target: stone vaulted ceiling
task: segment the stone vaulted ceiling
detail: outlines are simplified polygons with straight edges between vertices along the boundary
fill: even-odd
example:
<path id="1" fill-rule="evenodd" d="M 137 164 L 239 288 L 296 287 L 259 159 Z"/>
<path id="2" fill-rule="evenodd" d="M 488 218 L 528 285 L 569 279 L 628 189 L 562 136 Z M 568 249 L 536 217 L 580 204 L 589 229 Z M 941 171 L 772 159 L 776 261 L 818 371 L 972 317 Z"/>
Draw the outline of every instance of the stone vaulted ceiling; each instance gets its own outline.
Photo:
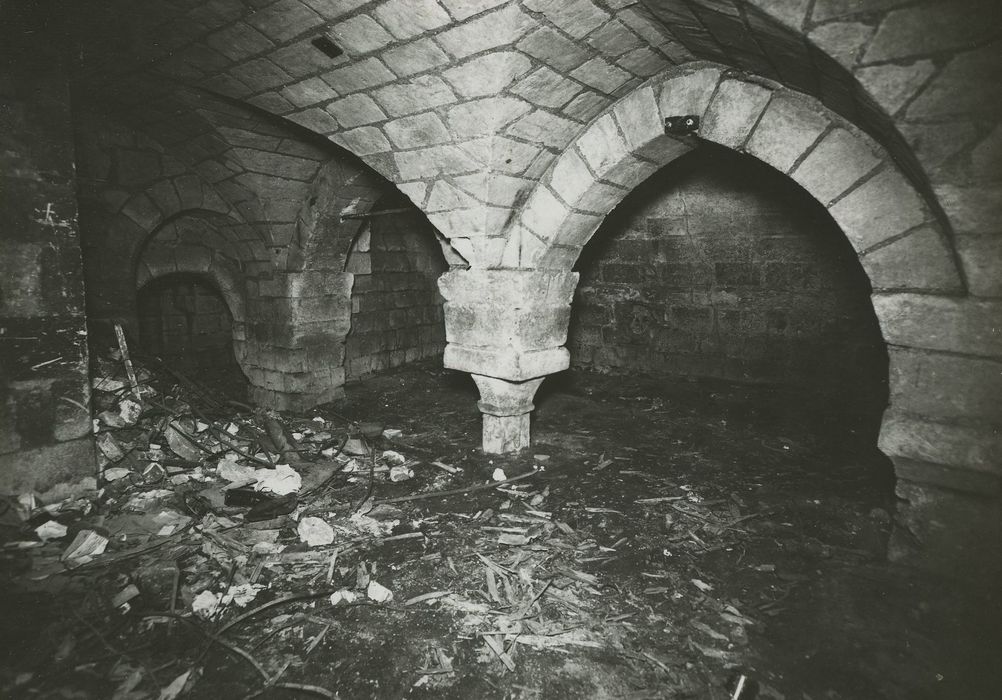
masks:
<path id="1" fill-rule="evenodd" d="M 818 97 L 824 104 L 867 131 L 887 148 L 921 189 L 928 189 L 922 168 L 913 159 L 893 116 L 917 85 L 939 68 L 914 61 L 915 56 L 986 44 L 999 33 L 992 23 L 973 24 L 959 37 L 943 36 L 909 41 L 908 23 L 936 20 L 934 6 L 922 17 L 894 15 L 903 0 L 872 0 L 862 4 L 841 0 L 448 0 L 178 0 L 97 2 L 73 2 L 79 38 L 80 92 L 84 98 L 112 102 L 138 126 L 154 124 L 166 140 L 189 145 L 189 120 L 179 102 L 196 111 L 198 90 L 292 122 L 357 155 L 407 194 L 468 259 L 499 259 L 512 210 L 560 152 L 598 114 L 654 74 L 694 60 L 712 60 Z M 900 96 L 881 89 L 879 104 L 862 85 L 901 82 Z M 343 53 L 331 56 L 317 47 L 316 40 L 327 39 Z M 898 65 L 902 57 L 913 61 L 908 68 Z"/>

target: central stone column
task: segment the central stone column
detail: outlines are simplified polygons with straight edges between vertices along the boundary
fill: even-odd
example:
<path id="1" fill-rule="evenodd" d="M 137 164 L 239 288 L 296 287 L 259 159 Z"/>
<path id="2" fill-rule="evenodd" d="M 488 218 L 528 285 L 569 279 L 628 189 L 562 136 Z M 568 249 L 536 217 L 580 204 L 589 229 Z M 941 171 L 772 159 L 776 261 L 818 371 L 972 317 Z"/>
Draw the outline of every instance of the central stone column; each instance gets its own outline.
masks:
<path id="1" fill-rule="evenodd" d="M 468 269 L 448 271 L 439 280 L 439 287 L 445 299 L 444 309 L 447 343 L 444 358 L 445 367 L 470 372 L 482 396 L 478 406 L 484 415 L 483 448 L 485 452 L 497 454 L 515 452 L 528 447 L 530 434 L 529 416 L 533 408 L 532 399 L 544 377 L 569 367 L 569 354 L 565 346 L 573 293 L 578 277 L 577 273 L 547 270 Z"/>

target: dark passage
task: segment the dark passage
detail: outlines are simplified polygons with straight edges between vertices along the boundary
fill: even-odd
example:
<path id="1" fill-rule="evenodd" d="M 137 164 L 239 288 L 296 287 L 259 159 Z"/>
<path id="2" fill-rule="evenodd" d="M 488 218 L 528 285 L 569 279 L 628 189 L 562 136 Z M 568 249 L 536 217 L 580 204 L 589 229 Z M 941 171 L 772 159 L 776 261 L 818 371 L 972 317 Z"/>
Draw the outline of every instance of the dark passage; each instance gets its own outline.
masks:
<path id="1" fill-rule="evenodd" d="M 771 410 L 815 413 L 847 438 L 875 445 L 882 412 L 887 403 L 887 353 L 870 300 L 870 284 L 853 248 L 822 205 L 790 179 L 755 159 L 708 143 L 660 171 L 633 191 L 606 220 L 577 262 L 581 278 L 574 304 L 569 342 L 574 366 L 615 373 L 640 372 L 657 376 L 726 379 L 776 388 Z"/>
<path id="2" fill-rule="evenodd" d="M 246 394 L 246 380 L 234 356 L 232 331 L 233 319 L 225 300 L 214 283 L 196 275 L 179 273 L 155 279 L 138 291 L 139 352 L 159 358 L 166 364 L 208 387 L 222 391 L 229 396 L 239 400 Z"/>
<path id="3" fill-rule="evenodd" d="M 371 217 L 354 243 L 345 264 L 346 271 L 353 274 L 351 329 L 346 340 L 346 375 L 349 380 L 359 379 L 373 373 L 426 358 L 441 357 L 445 344 L 445 333 L 442 310 L 442 300 L 437 287 L 437 278 L 448 268 L 433 230 L 426 217 L 403 196 L 398 193 L 385 195 L 373 206 L 376 212 L 389 211 L 394 212 Z"/>

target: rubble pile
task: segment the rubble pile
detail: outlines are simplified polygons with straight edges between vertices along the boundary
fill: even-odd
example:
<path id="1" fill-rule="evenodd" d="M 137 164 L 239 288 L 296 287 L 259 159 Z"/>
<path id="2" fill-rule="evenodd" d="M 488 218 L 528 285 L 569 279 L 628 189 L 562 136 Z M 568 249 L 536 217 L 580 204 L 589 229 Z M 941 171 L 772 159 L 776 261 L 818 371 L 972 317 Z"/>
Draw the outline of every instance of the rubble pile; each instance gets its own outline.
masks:
<path id="1" fill-rule="evenodd" d="M 742 681 L 749 631 L 781 609 L 783 597 L 802 579 L 782 579 L 753 607 L 699 564 L 716 553 L 733 553 L 759 514 L 733 491 L 711 492 L 630 468 L 629 455 L 576 455 L 571 470 L 542 453 L 496 464 L 447 434 L 455 420 L 444 411 L 436 449 L 454 441 L 446 457 L 412 443 L 422 434 L 349 419 L 328 405 L 304 414 L 281 414 L 232 402 L 152 360 L 135 366 L 117 352 L 97 363 L 94 375 L 94 429 L 101 458 L 95 476 L 42 494 L 12 494 L 0 521 L 10 623 L 28 640 L 0 669 L 0 695 L 7 697 L 69 697 L 135 700 L 257 695 L 282 691 L 299 696 L 340 697 L 354 663 L 391 664 L 384 682 L 404 684 L 371 696 L 475 697 L 494 692 L 493 678 L 526 679 L 539 673 L 541 657 L 616 659 L 609 672 L 621 681 L 616 697 L 696 696 L 726 670 Z M 773 563 L 748 562 L 757 576 L 773 576 Z M 633 489 L 583 489 L 581 485 L 625 482 Z M 759 697 L 779 697 L 764 683 Z M 487 686 L 464 687 L 472 676 Z"/>
<path id="2" fill-rule="evenodd" d="M 190 380 L 158 365 L 134 367 L 116 353 L 97 362 L 93 384 L 94 430 L 99 451 L 99 473 L 76 484 L 65 484 L 44 495 L 27 493 L 5 499 L 3 557 L 16 582 L 28 590 L 60 577 L 87 588 L 87 614 L 96 620 L 128 615 L 137 604 L 144 614 L 140 623 L 149 628 L 183 622 L 208 626 L 204 633 L 244 658 L 250 658 L 220 638 L 222 621 L 232 623 L 259 601 L 329 598 L 333 604 L 364 599 L 384 604 L 394 597 L 359 565 L 357 587 L 332 585 L 338 558 L 386 540 L 423 538 L 395 507 L 373 502 L 374 483 L 410 481 L 417 463 L 395 450 L 376 449 L 384 439 L 382 427 L 318 415 L 291 417 L 221 401 Z M 173 697 L 197 681 L 196 663 L 166 683 L 141 671 L 124 675 L 113 697 Z M 2 681 L 9 692 L 26 693 L 46 678 L 26 670 Z M 261 674 L 269 686 L 283 687 L 277 675 Z M 119 658 L 112 675 L 123 674 Z M 335 696 L 320 688 L 309 692 Z"/>

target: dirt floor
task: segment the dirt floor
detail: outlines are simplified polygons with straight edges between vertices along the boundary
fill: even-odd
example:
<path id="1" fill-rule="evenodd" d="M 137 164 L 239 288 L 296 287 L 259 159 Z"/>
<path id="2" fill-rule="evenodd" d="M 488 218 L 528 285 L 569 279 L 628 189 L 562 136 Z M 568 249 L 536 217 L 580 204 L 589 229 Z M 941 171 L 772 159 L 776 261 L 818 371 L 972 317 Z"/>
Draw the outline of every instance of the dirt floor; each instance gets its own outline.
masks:
<path id="1" fill-rule="evenodd" d="M 487 457 L 479 451 L 480 418 L 470 378 L 424 364 L 351 385 L 347 402 L 280 419 L 287 432 L 326 450 L 351 428 L 376 435 L 371 457 L 314 452 L 294 463 L 305 485 L 252 523 L 248 504 L 221 501 L 219 454 L 174 461 L 160 481 L 150 476 L 149 459 L 121 460 L 130 477 L 108 482 L 100 498 L 73 497 L 51 517 L 68 528 L 65 537 L 37 542 L 38 510 L 24 523 L 5 513 L 0 623 L 6 652 L 0 672 L 0 696 L 12 698 L 467 698 L 972 699 L 1000 697 L 992 667 L 1002 647 L 999 591 L 970 571 L 948 581 L 888 563 L 884 554 L 895 507 L 889 466 L 873 447 L 872 429 L 831 414 L 817 399 L 762 387 L 575 374 L 548 380 L 537 401 L 532 450 L 515 458 Z M 108 537 L 107 552 L 69 567 L 65 556 L 76 533 L 89 528 Z M 147 519 L 167 512 L 182 528 L 129 535 L 122 518 Z M 300 534 L 313 517 L 333 527 L 333 542 L 311 546 Z M 242 586 L 250 595 L 194 614 L 191 608 Z M 169 390 L 144 410 L 175 408 Z M 486 485 L 448 497 L 438 492 Z M 205 423 L 230 420 L 217 410 Z"/>

